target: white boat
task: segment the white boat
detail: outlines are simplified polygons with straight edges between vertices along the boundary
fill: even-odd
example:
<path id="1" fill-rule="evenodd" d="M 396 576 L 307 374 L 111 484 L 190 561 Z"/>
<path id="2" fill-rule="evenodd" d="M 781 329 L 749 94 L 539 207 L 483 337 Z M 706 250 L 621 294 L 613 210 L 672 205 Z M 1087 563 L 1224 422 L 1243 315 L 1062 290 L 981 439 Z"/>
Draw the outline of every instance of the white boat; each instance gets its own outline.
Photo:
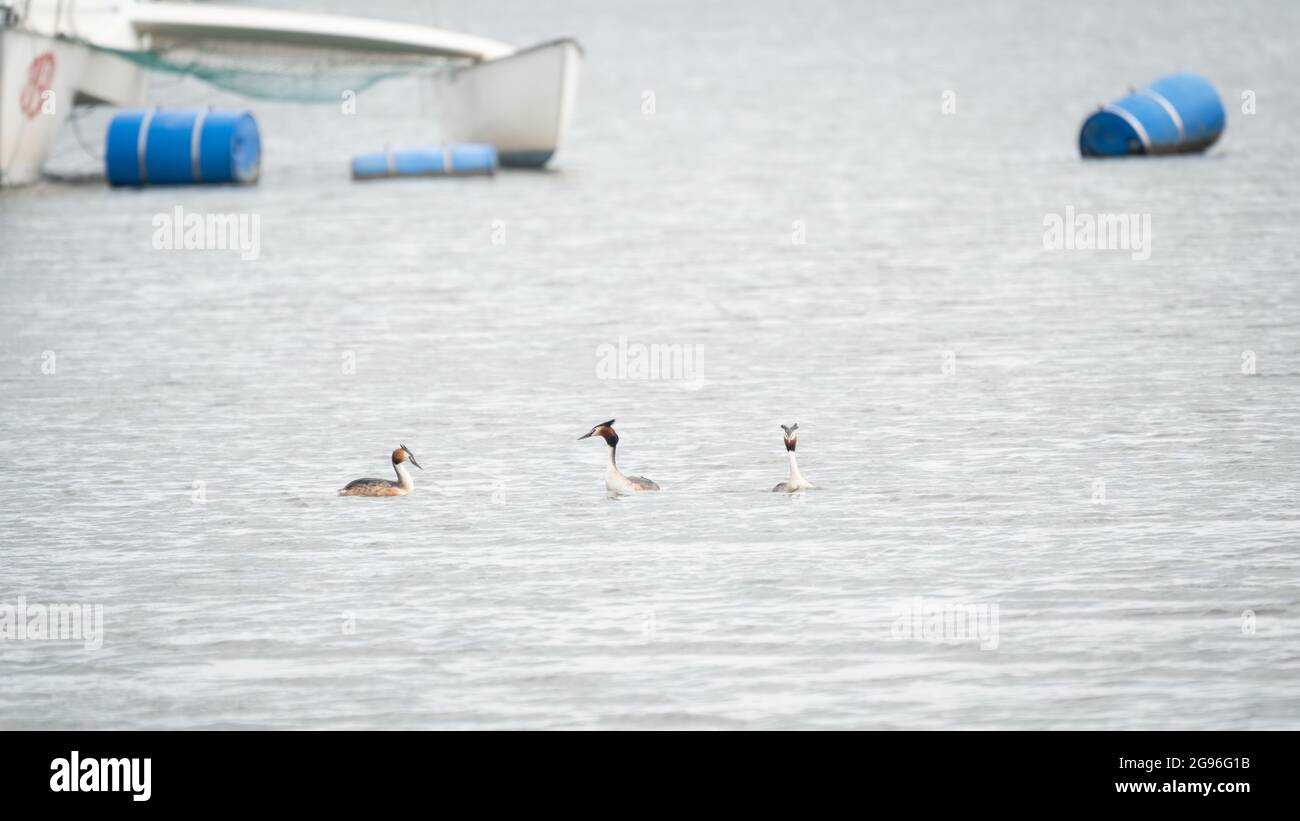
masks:
<path id="1" fill-rule="evenodd" d="M 151 57 L 179 44 L 220 42 L 257 47 L 304 47 L 445 64 L 445 69 L 432 74 L 440 104 L 439 125 L 447 140 L 494 144 L 504 166 L 540 167 L 549 162 L 562 143 L 575 103 L 581 50 L 573 39 L 560 39 L 522 49 L 483 37 L 406 23 L 345 16 L 214 5 L 126 0 L 0 0 L 0 188 L 38 181 L 52 143 L 74 105 L 91 104 L 138 107 L 147 105 L 145 74 Z"/>

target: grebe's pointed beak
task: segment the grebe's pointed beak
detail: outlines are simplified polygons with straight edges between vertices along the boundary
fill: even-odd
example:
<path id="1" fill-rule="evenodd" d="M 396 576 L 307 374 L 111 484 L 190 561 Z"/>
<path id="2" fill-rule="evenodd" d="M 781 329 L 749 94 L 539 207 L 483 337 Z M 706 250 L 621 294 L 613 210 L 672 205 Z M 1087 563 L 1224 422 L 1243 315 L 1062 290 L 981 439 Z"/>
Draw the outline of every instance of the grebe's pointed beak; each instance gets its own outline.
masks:
<path id="1" fill-rule="evenodd" d="M 411 451 L 403 444 L 399 445 L 406 453 L 408 458 L 414 466 L 419 469 L 423 470 L 422 466 L 418 462 Z"/>
<path id="2" fill-rule="evenodd" d="M 578 438 L 578 441 L 585 440 L 583 439 L 590 438 L 595 432 L 595 428 L 593 430 L 582 436 Z"/>

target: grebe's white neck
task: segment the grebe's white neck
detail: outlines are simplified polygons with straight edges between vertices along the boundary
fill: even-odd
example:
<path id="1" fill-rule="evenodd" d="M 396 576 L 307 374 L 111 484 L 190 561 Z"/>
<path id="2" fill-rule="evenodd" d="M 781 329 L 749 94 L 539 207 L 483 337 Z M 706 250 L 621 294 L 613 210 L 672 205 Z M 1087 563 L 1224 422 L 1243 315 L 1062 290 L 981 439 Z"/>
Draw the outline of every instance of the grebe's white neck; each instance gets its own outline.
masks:
<path id="1" fill-rule="evenodd" d="M 399 485 L 409 493 L 414 488 L 413 480 L 405 461 L 393 463 L 394 469 L 397 475 Z"/>
<path id="2" fill-rule="evenodd" d="M 798 488 L 812 486 L 809 482 L 802 477 L 798 467 L 796 453 L 794 450 L 787 450 L 790 472 L 787 486 L 792 490 Z"/>
<path id="3" fill-rule="evenodd" d="M 616 477 L 624 480 L 624 476 L 616 465 L 616 444 L 611 444 L 607 443 L 608 453 L 607 476 Z"/>

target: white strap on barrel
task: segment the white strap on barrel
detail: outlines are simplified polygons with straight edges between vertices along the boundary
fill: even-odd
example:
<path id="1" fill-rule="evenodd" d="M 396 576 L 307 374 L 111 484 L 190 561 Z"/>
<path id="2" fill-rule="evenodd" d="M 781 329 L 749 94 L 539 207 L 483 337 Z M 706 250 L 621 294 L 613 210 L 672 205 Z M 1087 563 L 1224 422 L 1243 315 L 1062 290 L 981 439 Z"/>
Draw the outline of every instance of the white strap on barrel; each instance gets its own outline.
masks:
<path id="1" fill-rule="evenodd" d="M 139 132 L 137 138 L 137 157 L 139 182 L 142 186 L 147 183 L 147 166 L 146 162 L 149 126 L 157 108 L 149 108 L 145 113 L 141 120 Z"/>
<path id="2" fill-rule="evenodd" d="M 396 176 L 397 172 L 395 162 L 395 157 L 393 152 L 389 146 L 385 146 L 384 152 L 385 156 L 388 176 Z"/>
<path id="3" fill-rule="evenodd" d="M 200 155 L 202 128 L 209 109 L 205 108 L 200 110 L 196 117 L 192 128 L 190 152 L 191 160 L 193 181 L 197 183 L 202 182 Z"/>
<path id="4" fill-rule="evenodd" d="M 1140 93 L 1145 95 L 1156 101 L 1167 113 L 1177 128 L 1180 143 L 1184 142 L 1184 125 L 1178 112 L 1167 98 L 1150 88 L 1144 88 Z"/>
<path id="5" fill-rule="evenodd" d="M 1113 105 L 1104 105 L 1103 110 L 1118 116 L 1129 124 L 1138 135 L 1145 149 L 1150 149 L 1150 139 L 1144 127 L 1141 123 L 1131 112 Z"/>
<path id="6" fill-rule="evenodd" d="M 443 159 L 443 174 L 452 174 L 454 171 L 451 147 L 445 144 L 442 149 Z"/>

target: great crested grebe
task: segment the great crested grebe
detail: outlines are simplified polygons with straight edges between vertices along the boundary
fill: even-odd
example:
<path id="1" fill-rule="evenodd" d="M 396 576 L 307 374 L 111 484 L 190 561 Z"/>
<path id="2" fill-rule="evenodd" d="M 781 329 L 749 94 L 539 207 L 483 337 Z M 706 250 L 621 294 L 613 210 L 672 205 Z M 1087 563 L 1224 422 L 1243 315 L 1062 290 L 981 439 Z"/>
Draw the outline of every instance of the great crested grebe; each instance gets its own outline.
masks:
<path id="1" fill-rule="evenodd" d="M 792 493 L 815 487 L 808 481 L 801 475 L 798 467 L 796 455 L 797 436 L 795 432 L 798 428 L 798 423 L 788 427 L 782 424 L 784 442 L 788 457 L 790 474 L 787 481 L 778 484 L 773 488 L 773 492 L 785 492 Z"/>
<path id="2" fill-rule="evenodd" d="M 414 484 L 406 465 L 407 461 L 422 470 L 412 453 L 402 444 L 392 454 L 392 464 L 399 481 L 374 478 L 365 478 L 354 480 L 338 491 L 339 496 L 399 496 L 408 495 L 413 490 Z"/>
<path id="3" fill-rule="evenodd" d="M 606 473 L 606 487 L 612 493 L 620 493 L 661 490 L 656 483 L 643 477 L 633 477 L 625 476 L 616 465 L 615 454 L 619 438 L 612 426 L 615 420 L 611 419 L 594 427 L 591 431 L 579 438 L 579 442 L 594 435 L 602 437 L 608 445 L 608 463 Z"/>

